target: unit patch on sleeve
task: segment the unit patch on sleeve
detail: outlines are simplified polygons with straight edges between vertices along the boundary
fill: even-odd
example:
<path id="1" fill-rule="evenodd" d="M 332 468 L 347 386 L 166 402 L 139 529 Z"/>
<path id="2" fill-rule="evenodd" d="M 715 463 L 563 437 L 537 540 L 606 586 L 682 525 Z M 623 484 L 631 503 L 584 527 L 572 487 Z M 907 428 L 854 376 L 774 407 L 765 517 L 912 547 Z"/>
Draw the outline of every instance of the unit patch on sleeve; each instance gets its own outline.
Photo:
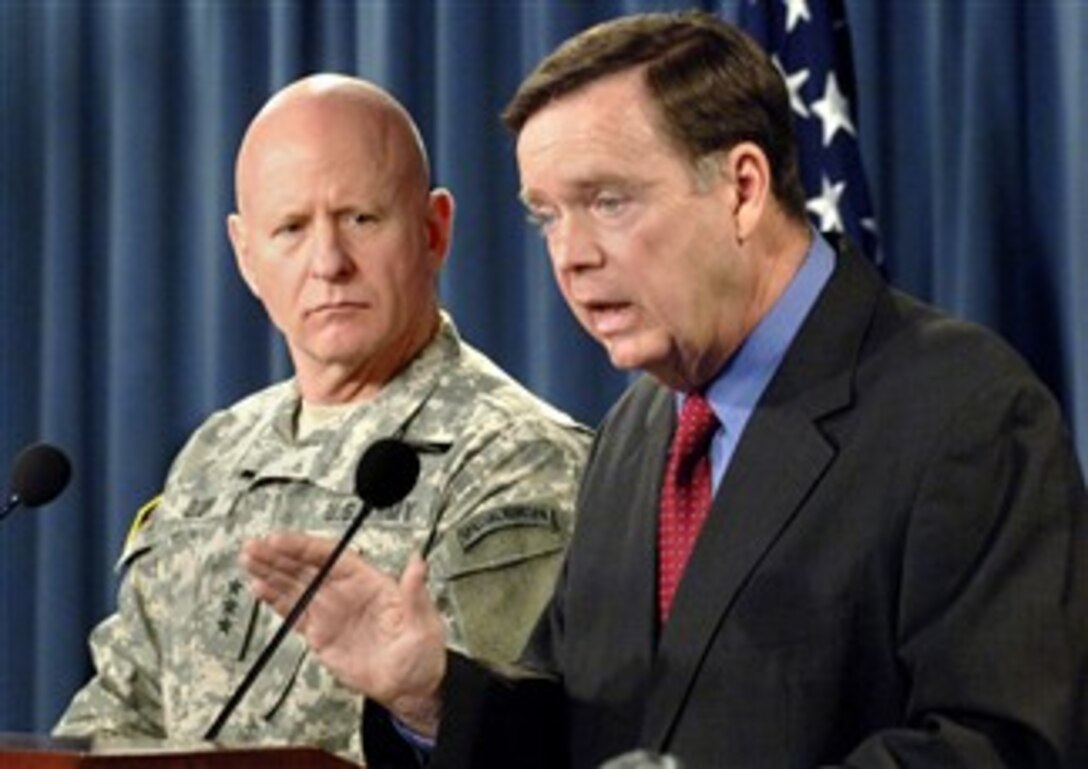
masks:
<path id="1" fill-rule="evenodd" d="M 554 530 L 558 529 L 555 510 L 550 508 L 520 506 L 500 508 L 484 512 L 461 524 L 456 531 L 459 544 L 464 551 L 469 550 L 482 539 L 495 531 L 516 526 L 527 526 L 547 528 Z"/>

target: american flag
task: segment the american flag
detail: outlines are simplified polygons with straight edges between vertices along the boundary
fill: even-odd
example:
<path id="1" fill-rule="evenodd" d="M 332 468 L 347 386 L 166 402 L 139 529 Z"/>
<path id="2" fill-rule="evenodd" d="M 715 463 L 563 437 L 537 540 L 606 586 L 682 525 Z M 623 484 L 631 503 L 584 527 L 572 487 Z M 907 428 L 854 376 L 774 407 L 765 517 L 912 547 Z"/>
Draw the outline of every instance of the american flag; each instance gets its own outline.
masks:
<path id="1" fill-rule="evenodd" d="M 849 29 L 843 0 L 744 0 L 740 7 L 739 25 L 768 51 L 786 81 L 793 110 L 800 153 L 801 176 L 806 191 L 808 211 L 819 230 L 846 232 L 867 256 L 879 264 L 881 260 L 876 225 L 859 148 L 856 113 L 856 87 Z"/>

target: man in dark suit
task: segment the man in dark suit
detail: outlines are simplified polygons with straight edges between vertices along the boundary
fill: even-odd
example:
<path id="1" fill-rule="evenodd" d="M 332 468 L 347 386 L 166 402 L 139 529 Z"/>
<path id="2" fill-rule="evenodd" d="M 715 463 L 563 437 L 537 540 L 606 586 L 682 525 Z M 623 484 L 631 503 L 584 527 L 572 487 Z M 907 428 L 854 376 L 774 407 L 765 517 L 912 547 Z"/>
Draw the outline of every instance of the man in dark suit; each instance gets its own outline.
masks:
<path id="1" fill-rule="evenodd" d="M 787 91 L 767 56 L 737 30 L 703 13 L 628 17 L 582 33 L 551 54 L 525 81 L 504 116 L 516 136 L 523 201 L 546 237 L 557 280 L 574 314 L 620 368 L 645 371 L 604 420 L 582 483 L 579 523 L 560 581 L 523 657 L 527 673 L 492 669 L 444 651 L 442 624 L 423 591 L 423 562 L 414 560 L 396 585 L 356 557 L 341 562 L 303 625 L 309 642 L 340 678 L 386 708 L 368 711 L 363 736 L 370 767 L 403 765 L 429 753 L 432 766 L 592 766 L 636 747 L 673 754 L 689 767 L 1083 766 L 1088 612 L 1088 496 L 1058 405 L 1018 356 L 992 334 L 941 314 L 890 288 L 848 242 L 812 231 L 798 181 Z M 245 557 L 257 594 L 283 612 L 330 545 L 294 535 L 250 543 Z"/>

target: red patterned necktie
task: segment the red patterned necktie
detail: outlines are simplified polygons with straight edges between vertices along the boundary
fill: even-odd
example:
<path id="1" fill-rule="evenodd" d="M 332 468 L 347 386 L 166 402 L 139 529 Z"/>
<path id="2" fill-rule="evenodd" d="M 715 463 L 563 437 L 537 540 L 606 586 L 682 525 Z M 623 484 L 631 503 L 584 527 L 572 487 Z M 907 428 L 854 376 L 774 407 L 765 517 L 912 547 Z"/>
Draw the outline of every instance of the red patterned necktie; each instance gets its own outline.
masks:
<path id="1" fill-rule="evenodd" d="M 661 495 L 658 539 L 658 587 L 659 615 L 663 624 L 668 618 L 673 598 L 702 525 L 706 518 L 712 501 L 712 487 L 709 446 L 719 423 L 705 397 L 697 392 L 687 396 L 680 412 L 677 428 L 670 447 Z"/>

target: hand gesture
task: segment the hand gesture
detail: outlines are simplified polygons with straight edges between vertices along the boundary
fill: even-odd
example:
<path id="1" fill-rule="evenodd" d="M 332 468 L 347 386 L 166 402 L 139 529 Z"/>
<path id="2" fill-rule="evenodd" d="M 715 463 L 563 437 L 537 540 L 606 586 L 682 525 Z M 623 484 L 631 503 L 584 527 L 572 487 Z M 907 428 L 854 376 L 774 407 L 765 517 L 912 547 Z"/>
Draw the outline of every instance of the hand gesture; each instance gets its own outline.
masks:
<path id="1" fill-rule="evenodd" d="M 338 559 L 295 627 L 321 662 L 344 684 L 376 701 L 417 732 L 434 736 L 440 710 L 439 690 L 446 667 L 444 624 L 426 589 L 427 563 L 418 555 L 413 555 L 398 581 L 367 563 L 359 554 L 347 551 Z M 251 592 L 281 615 L 286 615 L 335 547 L 335 541 L 299 534 L 276 534 L 246 542 L 239 561 L 251 577 Z"/>

